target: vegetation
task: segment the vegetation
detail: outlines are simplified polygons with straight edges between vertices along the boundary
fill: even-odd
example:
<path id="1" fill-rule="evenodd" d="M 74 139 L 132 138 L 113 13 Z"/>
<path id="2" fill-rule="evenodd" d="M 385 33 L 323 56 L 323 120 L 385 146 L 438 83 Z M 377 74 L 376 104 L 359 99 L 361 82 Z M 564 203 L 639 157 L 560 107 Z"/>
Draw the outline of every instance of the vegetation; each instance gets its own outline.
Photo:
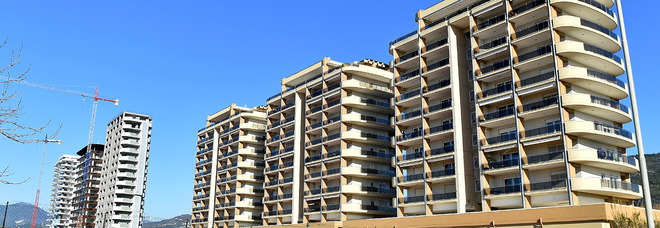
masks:
<path id="1" fill-rule="evenodd" d="M 639 212 L 635 213 L 631 216 L 630 216 L 623 213 L 617 213 L 615 216 L 614 220 L 610 222 L 610 226 L 613 228 L 647 228 L 647 224 L 646 219 L 641 218 L 641 214 Z M 655 226 L 656 228 L 660 228 L 660 221 L 656 220 L 655 221 Z"/>
<path id="2" fill-rule="evenodd" d="M 651 198 L 653 203 L 652 204 L 654 209 L 659 209 L 660 207 L 660 152 L 655 154 L 645 154 L 646 162 L 648 171 L 649 183 Z M 641 186 L 641 173 L 635 173 L 630 175 L 631 181 L 632 182 Z M 638 199 L 640 200 L 635 200 L 634 205 L 643 205 L 643 199 Z M 639 159 L 638 155 L 633 156 Z"/>

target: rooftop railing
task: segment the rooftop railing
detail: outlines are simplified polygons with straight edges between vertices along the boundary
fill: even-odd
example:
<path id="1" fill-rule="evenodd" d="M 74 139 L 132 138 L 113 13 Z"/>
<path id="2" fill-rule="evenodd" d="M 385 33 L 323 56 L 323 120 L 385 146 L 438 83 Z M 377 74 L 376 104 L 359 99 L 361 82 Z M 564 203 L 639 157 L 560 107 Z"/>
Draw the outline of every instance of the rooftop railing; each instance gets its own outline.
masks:
<path id="1" fill-rule="evenodd" d="M 417 35 L 417 30 L 415 30 L 398 38 L 393 41 L 392 40 L 389 44 L 389 46 L 393 46 L 392 45 L 404 40 L 415 35 Z"/>

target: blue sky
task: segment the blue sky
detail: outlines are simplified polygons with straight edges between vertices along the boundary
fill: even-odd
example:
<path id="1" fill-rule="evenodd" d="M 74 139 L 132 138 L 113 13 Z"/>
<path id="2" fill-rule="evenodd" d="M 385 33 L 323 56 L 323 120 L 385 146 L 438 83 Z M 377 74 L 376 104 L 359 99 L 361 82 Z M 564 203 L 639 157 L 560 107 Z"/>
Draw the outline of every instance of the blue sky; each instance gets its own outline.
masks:
<path id="1" fill-rule="evenodd" d="M 93 86 L 98 86 L 100 97 L 121 100 L 118 107 L 106 102 L 99 103 L 94 141 L 103 144 L 106 124 L 123 110 L 152 115 L 154 121 L 145 207 L 145 214 L 158 217 L 168 217 L 191 212 L 196 131 L 204 125 L 205 117 L 233 103 L 250 107 L 263 104 L 266 98 L 278 92 L 281 79 L 327 56 L 344 63 L 367 58 L 389 62 L 388 42 L 415 29 L 414 14 L 438 1 L 288 1 L 3 1 L 0 16 L 0 38 L 9 37 L 8 44 L 0 50 L 0 65 L 8 64 L 12 49 L 17 50 L 24 44 L 22 63 L 11 72 L 17 74 L 31 65 L 26 81 L 93 94 Z M 56 138 L 63 141 L 62 145 L 48 144 L 40 204 L 47 207 L 54 163 L 62 154 L 73 154 L 86 145 L 93 101 L 77 96 L 14 84 L 9 88 L 23 93 L 23 124 L 38 126 L 51 122 L 40 138 L 62 126 L 62 131 Z M 652 115 L 658 110 L 655 99 L 655 45 L 659 43 L 660 31 L 652 23 L 653 8 L 628 0 L 624 8 L 644 136 L 646 153 L 657 153 L 660 147 L 655 140 L 659 135 L 654 131 L 660 124 Z M 43 144 L 24 145 L 0 139 L 0 169 L 9 165 L 14 174 L 9 181 L 29 180 L 21 185 L 0 185 L 0 202 L 12 201 L 34 202 Z M 625 127 L 632 131 L 632 124 Z"/>

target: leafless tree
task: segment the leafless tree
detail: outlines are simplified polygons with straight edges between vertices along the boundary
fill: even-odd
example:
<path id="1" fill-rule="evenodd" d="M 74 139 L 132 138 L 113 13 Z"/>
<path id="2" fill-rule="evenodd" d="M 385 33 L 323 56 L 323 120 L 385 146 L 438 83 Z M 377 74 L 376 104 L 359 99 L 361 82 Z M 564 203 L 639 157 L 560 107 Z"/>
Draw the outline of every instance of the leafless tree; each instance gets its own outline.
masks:
<path id="1" fill-rule="evenodd" d="M 21 184 L 26 182 L 26 181 L 30 179 L 28 177 L 26 180 L 19 182 L 11 182 L 4 180 L 3 179 L 3 178 L 8 177 L 14 174 L 14 173 L 9 171 L 9 166 L 7 166 L 4 170 L 0 171 L 0 183 L 3 184 Z"/>

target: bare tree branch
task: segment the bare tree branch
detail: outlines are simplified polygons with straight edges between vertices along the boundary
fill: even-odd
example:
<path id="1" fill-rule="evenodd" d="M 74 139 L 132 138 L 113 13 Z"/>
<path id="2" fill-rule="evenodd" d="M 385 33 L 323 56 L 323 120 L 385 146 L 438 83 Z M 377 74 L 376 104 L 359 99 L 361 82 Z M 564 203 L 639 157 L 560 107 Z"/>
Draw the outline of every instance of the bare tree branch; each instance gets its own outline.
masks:
<path id="1" fill-rule="evenodd" d="M 2 171 L 0 171 L 0 183 L 2 184 L 15 185 L 24 183 L 31 178 L 28 177 L 26 180 L 19 182 L 11 182 L 3 180 L 2 179 L 2 178 L 7 177 L 14 175 L 14 173 L 13 172 L 9 172 L 9 166 L 8 166 Z"/>

